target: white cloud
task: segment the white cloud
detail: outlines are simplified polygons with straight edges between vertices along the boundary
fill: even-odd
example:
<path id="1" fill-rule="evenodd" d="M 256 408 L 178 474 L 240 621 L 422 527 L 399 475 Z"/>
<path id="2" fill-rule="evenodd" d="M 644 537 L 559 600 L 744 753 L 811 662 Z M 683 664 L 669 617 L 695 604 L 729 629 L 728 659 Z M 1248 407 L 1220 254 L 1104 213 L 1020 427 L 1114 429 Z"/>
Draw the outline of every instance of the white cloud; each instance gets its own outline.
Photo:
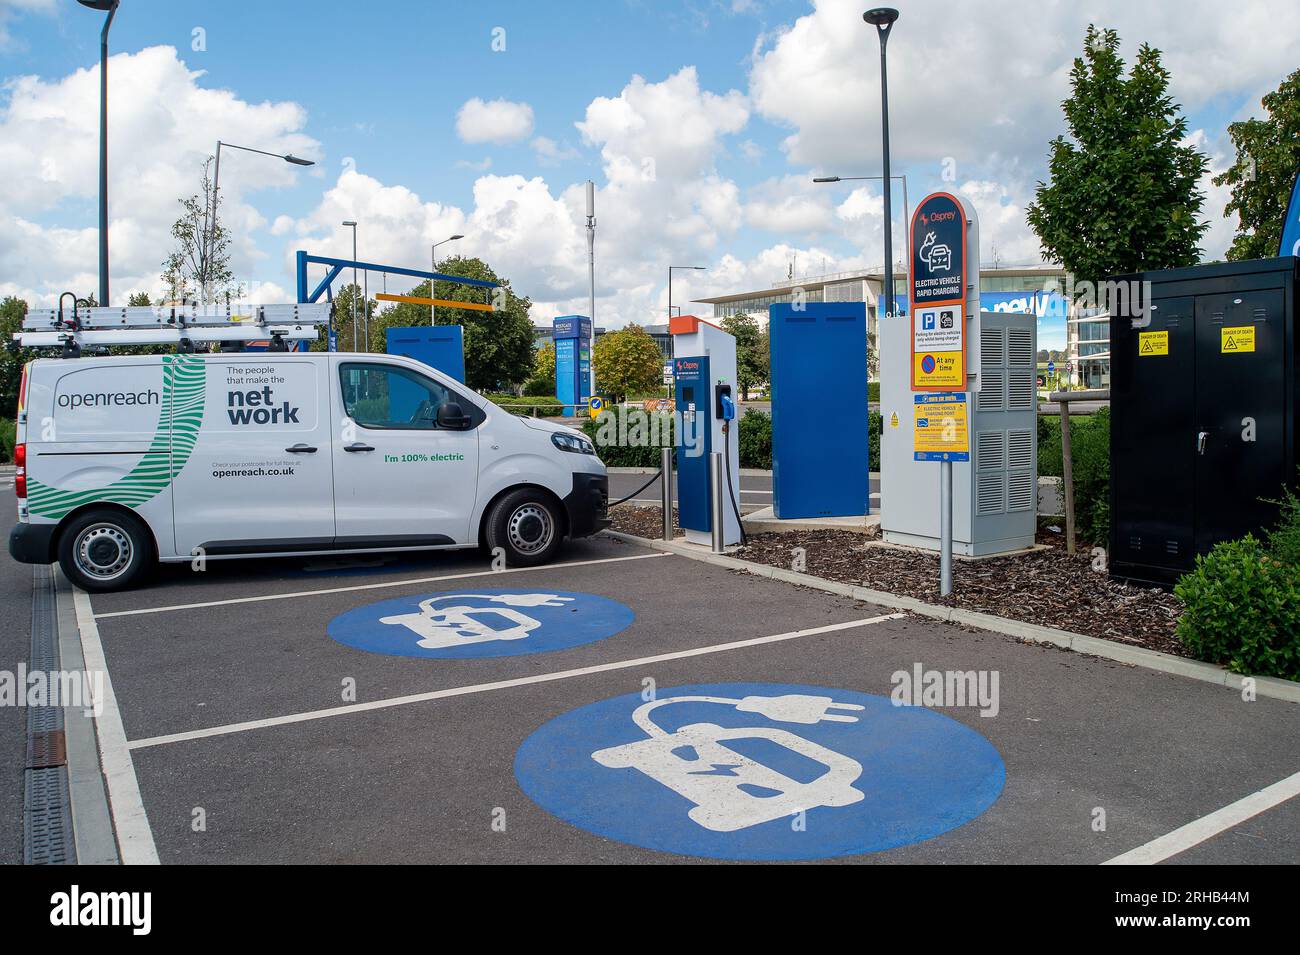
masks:
<path id="1" fill-rule="evenodd" d="M 457 135 L 465 142 L 473 144 L 484 143 L 507 144 L 525 139 L 533 132 L 534 118 L 532 107 L 528 104 L 500 99 L 489 101 L 476 97 L 464 103 L 458 112 L 456 122 Z"/>
<path id="2" fill-rule="evenodd" d="M 580 154 L 566 142 L 562 146 L 553 139 L 543 136 L 537 136 L 530 144 L 536 155 L 540 164 L 549 166 L 557 165 L 562 162 L 576 158 Z"/>
<path id="3" fill-rule="evenodd" d="M 936 164 L 948 154 L 968 164 L 1006 155 L 1045 157 L 1047 140 L 1064 128 L 1058 103 L 1068 94 L 1068 72 L 1090 22 L 1119 31 L 1130 66 L 1139 43 L 1148 42 L 1163 51 L 1163 63 L 1171 72 L 1171 94 L 1185 109 L 1195 109 L 1225 92 L 1269 89 L 1295 67 L 1295 37 L 1300 31 L 1300 8 L 1294 4 L 1258 3 L 1234 5 L 1231 17 L 1216 0 L 1182 0 L 1174 17 L 1166 5 L 1099 0 L 1086 7 L 1069 4 L 1039 4 L 1026 16 L 1024 0 L 983 0 L 978 4 L 955 4 L 941 0 L 916 0 L 904 10 L 889 39 L 891 151 L 901 163 Z M 757 46 L 751 64 L 750 97 L 759 114 L 793 131 L 783 144 L 792 162 L 824 166 L 844 175 L 879 166 L 880 101 L 878 45 L 855 0 L 814 0 L 814 10 Z"/>
<path id="4" fill-rule="evenodd" d="M 213 152 L 218 137 L 272 151 L 314 157 L 320 145 L 302 132 L 306 113 L 296 102 L 248 103 L 229 90 L 203 87 L 170 46 L 111 56 L 109 170 L 111 286 L 115 303 L 131 290 L 159 291 L 158 271 L 171 245 L 169 229 L 181 210 L 177 199 L 199 192 L 202 161 Z M 0 108 L 0 208 L 0 272 L 12 286 L 27 289 L 33 302 L 49 302 L 69 286 L 84 294 L 97 286 L 97 233 L 93 225 L 84 229 L 53 228 L 38 223 L 61 220 L 72 210 L 78 220 L 93 223 L 97 196 L 99 65 L 53 80 L 21 75 L 7 81 L 7 99 Z M 223 150 L 221 175 L 224 221 L 233 233 L 232 264 L 238 276 L 251 276 L 262 257 L 250 232 L 265 226 L 265 218 L 244 197 L 253 190 L 293 184 L 298 167 L 233 150 Z M 52 148 L 52 144 L 81 144 L 76 148 Z"/>

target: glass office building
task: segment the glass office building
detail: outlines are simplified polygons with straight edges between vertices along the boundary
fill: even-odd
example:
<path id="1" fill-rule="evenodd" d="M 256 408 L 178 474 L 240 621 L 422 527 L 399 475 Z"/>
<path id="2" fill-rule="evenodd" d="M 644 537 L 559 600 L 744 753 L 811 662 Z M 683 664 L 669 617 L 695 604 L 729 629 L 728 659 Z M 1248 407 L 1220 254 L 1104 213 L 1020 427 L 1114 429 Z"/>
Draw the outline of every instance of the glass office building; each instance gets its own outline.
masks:
<path id="1" fill-rule="evenodd" d="M 883 292 L 884 276 L 880 269 L 811 276 L 766 288 L 700 299 L 697 303 L 712 306 L 715 321 L 737 314 L 749 314 L 763 327 L 767 325 L 769 305 L 791 301 L 800 293 L 808 302 L 866 301 L 869 340 L 874 342 L 877 334 L 877 303 Z M 1065 291 L 1065 274 L 1062 268 L 1054 266 L 1031 266 L 980 270 L 980 292 L 1003 301 L 1017 294 L 1026 295 L 1025 311 L 1040 301 L 1034 295 Z M 1084 366 L 1087 380 L 1109 379 L 1108 327 L 1103 320 L 1094 319 L 1079 323 L 1067 322 L 1066 347 L 1071 375 Z M 896 309 L 904 314 L 907 308 L 908 280 L 901 267 L 894 275 Z M 1085 338 L 1076 343 L 1073 336 L 1080 327 Z M 1101 339 L 1095 339 L 1098 327 L 1103 330 Z"/>

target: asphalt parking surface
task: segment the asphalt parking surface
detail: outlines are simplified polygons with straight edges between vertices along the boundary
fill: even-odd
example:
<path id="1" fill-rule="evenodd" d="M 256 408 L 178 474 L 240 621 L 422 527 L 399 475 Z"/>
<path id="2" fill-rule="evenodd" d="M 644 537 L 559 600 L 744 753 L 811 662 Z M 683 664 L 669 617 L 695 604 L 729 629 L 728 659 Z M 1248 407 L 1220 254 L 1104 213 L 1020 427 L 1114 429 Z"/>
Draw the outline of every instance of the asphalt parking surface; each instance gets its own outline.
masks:
<path id="1" fill-rule="evenodd" d="M 90 598 L 153 839 L 161 862 L 661 862 L 706 860 L 681 840 L 687 803 L 675 795 L 651 809 L 640 802 L 661 792 L 635 769 L 609 770 L 615 810 L 644 823 L 644 838 L 621 840 L 534 799 L 538 772 L 559 799 L 592 799 L 559 750 L 545 750 L 526 787 L 524 743 L 567 713 L 653 686 L 659 700 L 688 685 L 767 684 L 808 686 L 887 699 L 895 671 L 946 670 L 997 672 L 998 715 L 985 717 L 972 705 L 895 709 L 943 714 L 945 731 L 990 743 L 1006 779 L 988 806 L 944 821 L 942 833 L 879 850 L 835 855 L 830 861 L 889 863 L 1101 863 L 1300 771 L 1299 707 L 1267 698 L 1248 703 L 1232 690 L 919 618 L 603 538 L 572 544 L 555 566 L 494 575 L 476 554 L 445 554 L 356 560 L 212 562 L 204 573 L 170 567 L 147 589 Z M 360 649 L 331 638 L 329 628 L 340 615 L 375 602 L 491 588 L 593 594 L 624 604 L 635 617 L 608 638 L 548 652 L 461 659 L 397 656 Z M 1171 862 L 1294 862 L 1300 859 L 1300 801 L 1293 798 L 1170 858 Z M 807 813 L 809 857 L 845 816 L 827 804 Z M 866 771 L 857 784 L 870 805 L 885 806 L 898 781 Z M 924 741 L 905 726 L 878 741 L 924 762 Z M 666 849 L 653 831 L 656 819 L 670 819 L 679 841 Z M 901 789 L 892 803 L 929 798 L 917 789 Z M 956 773 L 942 782 L 959 795 L 964 780 Z M 747 858 L 767 858 L 759 838 Z M 736 775 L 725 765 L 702 775 Z M 355 703 L 341 695 L 354 684 Z"/>

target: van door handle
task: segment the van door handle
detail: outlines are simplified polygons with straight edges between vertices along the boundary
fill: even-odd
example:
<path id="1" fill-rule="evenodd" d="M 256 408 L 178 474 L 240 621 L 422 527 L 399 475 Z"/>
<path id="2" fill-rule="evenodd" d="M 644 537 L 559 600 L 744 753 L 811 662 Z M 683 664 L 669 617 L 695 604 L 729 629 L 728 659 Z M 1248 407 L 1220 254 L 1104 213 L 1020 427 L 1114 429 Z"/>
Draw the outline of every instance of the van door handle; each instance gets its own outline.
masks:
<path id="1" fill-rule="evenodd" d="M 1197 442 L 1197 454 L 1204 455 L 1206 444 L 1208 436 L 1208 432 L 1202 431 L 1198 433 Z"/>
<path id="2" fill-rule="evenodd" d="M 347 452 L 367 452 L 376 450 L 373 446 L 366 445 L 358 442 L 345 446 L 344 449 Z"/>
<path id="3" fill-rule="evenodd" d="M 287 452 L 294 453 L 317 453 L 317 447 L 307 445 L 303 443 L 299 443 L 285 449 Z"/>

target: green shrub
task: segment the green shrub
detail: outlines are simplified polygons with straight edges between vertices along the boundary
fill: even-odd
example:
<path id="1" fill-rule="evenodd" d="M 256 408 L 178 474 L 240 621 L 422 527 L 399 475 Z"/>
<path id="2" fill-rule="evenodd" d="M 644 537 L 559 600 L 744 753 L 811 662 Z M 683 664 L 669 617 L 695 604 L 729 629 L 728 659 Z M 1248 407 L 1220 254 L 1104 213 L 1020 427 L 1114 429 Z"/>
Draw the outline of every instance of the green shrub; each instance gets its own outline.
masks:
<path id="1" fill-rule="evenodd" d="M 554 379 L 540 378 L 534 378 L 526 382 L 523 390 L 523 394 L 528 397 L 555 397 L 556 385 Z"/>
<path id="2" fill-rule="evenodd" d="M 1279 505 L 1279 519 L 1275 528 L 1268 532 L 1267 538 L 1269 551 L 1272 557 L 1289 566 L 1300 568 L 1300 497 L 1289 487 L 1284 487 L 1281 499 L 1275 502 Z"/>
<path id="3" fill-rule="evenodd" d="M 556 398 L 552 396 L 527 396 L 523 397 L 504 393 L 485 393 L 483 396 L 514 414 L 521 414 L 536 417 L 553 417 L 560 416 L 564 405 Z"/>
<path id="4" fill-rule="evenodd" d="M 1102 408 L 1092 415 L 1071 415 L 1071 442 L 1076 522 L 1078 535 L 1083 541 L 1105 545 L 1109 530 L 1110 413 L 1108 408 Z M 1038 472 L 1040 476 L 1063 477 L 1061 430 L 1059 416 L 1039 416 L 1037 424 L 1038 436 Z"/>
<path id="5" fill-rule="evenodd" d="M 658 469 L 661 462 L 661 444 L 627 444 L 618 442 L 631 438 L 636 439 L 636 434 L 630 427 L 635 419 L 628 419 L 629 433 L 621 436 L 617 433 L 618 417 L 615 411 L 604 411 L 596 418 L 583 421 L 581 428 L 596 447 L 597 454 L 606 467 L 637 467 Z M 674 439 L 673 416 L 666 413 L 655 413 L 644 418 L 642 428 L 654 432 L 656 428 L 661 441 L 666 440 L 671 444 Z M 642 441 L 648 441 L 651 435 L 641 434 Z"/>
<path id="6" fill-rule="evenodd" d="M 1197 557 L 1194 570 L 1180 578 L 1174 591 L 1186 606 L 1176 628 L 1179 639 L 1199 659 L 1222 665 L 1235 672 L 1300 680 L 1300 569 L 1273 556 L 1251 534 L 1240 540 L 1220 543 L 1207 555 Z"/>
<path id="7" fill-rule="evenodd" d="M 7 463 L 13 461 L 13 453 L 16 441 L 16 424 L 14 420 L 8 419 L 0 419 L 0 462 Z"/>
<path id="8" fill-rule="evenodd" d="M 755 410 L 751 410 L 741 414 L 738 425 L 740 467 L 770 470 L 772 466 L 772 427 L 770 414 Z"/>
<path id="9" fill-rule="evenodd" d="M 876 382 L 868 382 L 868 401 L 871 403 L 879 403 L 880 399 L 880 384 L 877 380 Z"/>
<path id="10" fill-rule="evenodd" d="M 868 416 L 869 433 L 868 437 L 869 445 L 869 471 L 880 472 L 880 453 L 881 439 L 884 423 L 883 415 L 878 411 L 869 411 Z"/>

